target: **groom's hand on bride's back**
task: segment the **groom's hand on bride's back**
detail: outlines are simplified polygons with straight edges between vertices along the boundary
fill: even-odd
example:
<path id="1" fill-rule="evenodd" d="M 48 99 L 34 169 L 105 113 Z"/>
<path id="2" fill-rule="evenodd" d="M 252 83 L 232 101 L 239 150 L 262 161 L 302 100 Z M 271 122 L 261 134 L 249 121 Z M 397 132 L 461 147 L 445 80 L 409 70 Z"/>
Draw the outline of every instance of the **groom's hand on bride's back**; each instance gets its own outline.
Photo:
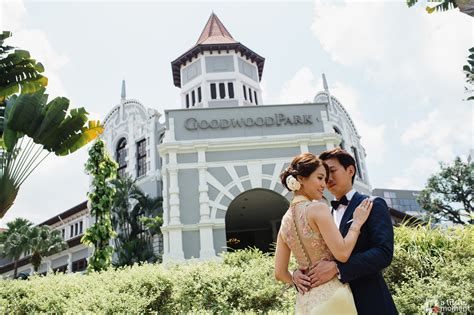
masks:
<path id="1" fill-rule="evenodd" d="M 335 262 L 333 261 L 322 260 L 318 262 L 309 270 L 308 275 L 310 278 L 311 283 L 311 287 L 314 288 L 327 282 L 333 278 L 338 274 L 337 266 Z"/>
<path id="2" fill-rule="evenodd" d="M 303 294 L 309 290 L 311 286 L 310 277 L 308 277 L 305 273 L 308 271 L 304 269 L 297 269 L 293 272 L 292 276 L 293 282 L 300 293 Z"/>

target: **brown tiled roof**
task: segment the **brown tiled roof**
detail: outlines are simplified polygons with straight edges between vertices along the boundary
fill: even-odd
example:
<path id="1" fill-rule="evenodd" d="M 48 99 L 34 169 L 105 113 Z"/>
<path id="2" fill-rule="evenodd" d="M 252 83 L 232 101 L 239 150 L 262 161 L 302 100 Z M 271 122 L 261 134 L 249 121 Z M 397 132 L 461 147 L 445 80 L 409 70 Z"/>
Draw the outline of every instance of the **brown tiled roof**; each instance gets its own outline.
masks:
<path id="1" fill-rule="evenodd" d="M 180 67 L 187 62 L 190 61 L 204 51 L 217 52 L 219 54 L 223 51 L 229 52 L 230 50 L 234 50 L 257 64 L 259 78 L 261 81 L 265 59 L 244 45 L 234 39 L 216 15 L 212 13 L 198 40 L 194 46 L 171 63 L 174 85 L 181 88 L 181 74 Z"/>
<path id="2" fill-rule="evenodd" d="M 45 225 L 51 225 L 77 213 L 85 209 L 87 209 L 87 201 L 85 201 L 75 206 L 70 209 L 63 212 L 39 224 L 38 225 L 38 226 Z"/>
<path id="3" fill-rule="evenodd" d="M 212 13 L 201 34 L 196 44 L 196 45 L 201 44 L 212 44 L 233 43 L 237 43 L 216 15 Z"/>

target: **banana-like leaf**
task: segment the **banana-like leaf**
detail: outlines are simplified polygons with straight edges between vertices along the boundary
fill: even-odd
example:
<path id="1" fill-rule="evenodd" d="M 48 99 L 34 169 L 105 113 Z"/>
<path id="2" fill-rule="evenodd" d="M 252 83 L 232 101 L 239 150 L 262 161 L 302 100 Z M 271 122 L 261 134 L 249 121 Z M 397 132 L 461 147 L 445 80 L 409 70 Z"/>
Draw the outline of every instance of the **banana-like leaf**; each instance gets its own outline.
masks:
<path id="1" fill-rule="evenodd" d="M 57 155 L 62 156 L 72 153 L 98 137 L 104 131 L 104 127 L 100 125 L 99 121 L 88 121 L 88 127 L 83 128 L 81 133 L 73 136 L 63 143 L 61 149 L 55 152 Z"/>
<path id="2" fill-rule="evenodd" d="M 5 115 L 4 119 L 5 119 L 3 127 L 3 134 L 2 136 L 4 144 L 4 147 L 7 152 L 12 152 L 14 147 L 18 140 L 23 134 L 20 132 L 15 131 L 8 127 L 8 119 L 11 115 L 11 113 L 13 109 L 17 99 L 16 95 L 12 96 L 14 97 L 9 98 L 9 99 L 6 103 L 5 111 Z"/>
<path id="3" fill-rule="evenodd" d="M 40 126 L 36 132 L 35 137 L 39 143 L 45 143 L 51 136 L 55 132 L 55 128 L 60 125 L 66 116 L 67 110 L 69 106 L 69 99 L 62 97 L 57 97 L 50 102 L 47 107 L 44 108 L 44 118 Z"/>
<path id="4" fill-rule="evenodd" d="M 66 155 L 75 151 L 94 139 L 103 132 L 103 128 L 95 121 L 90 121 L 87 126 L 88 114 L 84 108 L 73 109 L 67 114 L 69 103 L 69 99 L 62 97 L 57 97 L 47 104 L 47 96 L 44 88 L 34 93 L 28 94 L 22 94 L 16 98 L 13 108 L 7 119 L 7 127 L 9 130 L 28 135 L 36 143 L 42 145 L 48 152 L 53 152 L 57 155 Z"/>
<path id="5" fill-rule="evenodd" d="M 25 94 L 20 94 L 14 104 L 7 121 L 7 127 L 12 130 L 22 132 L 35 140 L 34 138 L 36 131 L 39 127 L 43 119 L 43 115 L 42 111 L 44 104 L 44 95 L 45 89 L 43 88 L 35 93 Z"/>
<path id="6" fill-rule="evenodd" d="M 15 199 L 18 193 L 19 187 L 16 187 L 11 179 L 4 173 L 0 173 L 0 220 L 4 216 L 8 209 L 12 206 Z"/>

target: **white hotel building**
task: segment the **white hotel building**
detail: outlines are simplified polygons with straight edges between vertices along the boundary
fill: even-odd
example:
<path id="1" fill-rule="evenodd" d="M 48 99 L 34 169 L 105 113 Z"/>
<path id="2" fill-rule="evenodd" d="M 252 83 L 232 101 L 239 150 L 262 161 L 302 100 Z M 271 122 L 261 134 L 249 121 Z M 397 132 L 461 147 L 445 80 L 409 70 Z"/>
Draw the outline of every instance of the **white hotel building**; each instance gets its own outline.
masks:
<path id="1" fill-rule="evenodd" d="M 105 129 L 102 138 L 106 141 L 108 149 L 118 162 L 120 174 L 127 173 L 138 179 L 139 186 L 151 196 L 163 196 L 163 261 L 192 259 L 211 259 L 226 251 L 229 239 L 240 239 L 240 244 L 234 244 L 234 249 L 251 245 L 267 250 L 276 237 L 281 218 L 287 208 L 290 196 L 280 183 L 279 175 L 295 155 L 305 152 L 319 153 L 325 150 L 340 146 L 353 154 L 357 162 L 358 171 L 354 187 L 362 192 L 370 195 L 371 189 L 365 160 L 366 154 L 355 125 L 342 104 L 330 93 L 325 77 L 323 91 L 316 94 L 312 103 L 279 105 L 264 104 L 260 83 L 264 68 L 264 58 L 233 38 L 215 14 L 212 14 L 195 45 L 171 63 L 174 84 L 181 89 L 182 109 L 168 110 L 161 114 L 133 99 L 127 99 L 123 82 L 121 100 L 104 119 Z M 50 268 L 72 271 L 83 270 L 91 251 L 78 242 L 82 234 L 90 224 L 90 217 L 85 202 L 43 223 L 61 230 L 70 248 L 45 260 L 40 269 L 42 273 Z M 0 266 L 0 274 L 7 275 L 12 274 L 12 263 Z M 26 257 L 18 271 L 32 272 Z M 165 124 L 158 122 L 163 113 Z"/>

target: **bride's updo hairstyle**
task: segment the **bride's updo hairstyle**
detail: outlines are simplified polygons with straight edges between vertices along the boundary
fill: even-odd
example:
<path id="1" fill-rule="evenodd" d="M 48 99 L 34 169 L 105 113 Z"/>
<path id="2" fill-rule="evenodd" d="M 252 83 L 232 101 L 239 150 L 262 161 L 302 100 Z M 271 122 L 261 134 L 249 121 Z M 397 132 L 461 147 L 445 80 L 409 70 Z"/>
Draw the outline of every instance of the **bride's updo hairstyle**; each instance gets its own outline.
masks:
<path id="1" fill-rule="evenodd" d="M 298 175 L 304 177 L 308 177 L 318 168 L 322 165 L 326 170 L 326 184 L 329 178 L 329 169 L 326 163 L 325 163 L 312 153 L 303 153 L 293 158 L 291 163 L 280 175 L 281 182 L 284 187 L 290 191 L 295 191 L 288 187 L 287 182 L 288 184 L 287 178 L 291 175 L 296 179 Z"/>

